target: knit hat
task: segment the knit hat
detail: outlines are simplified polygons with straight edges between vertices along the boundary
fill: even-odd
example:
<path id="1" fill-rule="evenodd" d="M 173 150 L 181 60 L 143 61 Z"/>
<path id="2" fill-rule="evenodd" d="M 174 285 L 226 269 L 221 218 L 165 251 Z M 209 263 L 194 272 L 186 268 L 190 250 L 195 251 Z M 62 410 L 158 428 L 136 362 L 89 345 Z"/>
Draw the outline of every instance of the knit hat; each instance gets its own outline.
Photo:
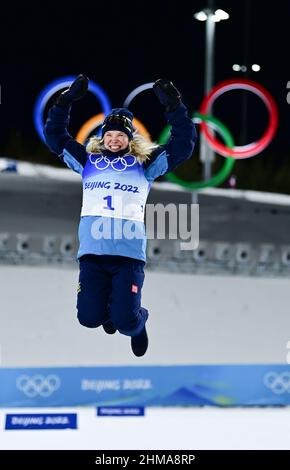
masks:
<path id="1" fill-rule="evenodd" d="M 125 133 L 131 141 L 133 137 L 134 130 L 132 122 L 134 116 L 128 109 L 124 108 L 116 108 L 111 110 L 111 114 L 107 115 L 102 125 L 101 130 L 101 136 L 103 139 L 105 132 L 112 130 L 118 130 Z"/>

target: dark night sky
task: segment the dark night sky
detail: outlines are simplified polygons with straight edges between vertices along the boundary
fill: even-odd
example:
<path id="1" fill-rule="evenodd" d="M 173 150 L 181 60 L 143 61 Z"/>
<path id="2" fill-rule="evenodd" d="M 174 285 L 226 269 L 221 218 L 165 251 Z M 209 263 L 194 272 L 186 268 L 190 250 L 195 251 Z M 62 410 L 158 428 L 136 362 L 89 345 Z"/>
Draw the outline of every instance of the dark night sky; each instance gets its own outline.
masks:
<path id="1" fill-rule="evenodd" d="M 84 73 L 103 87 L 110 97 L 113 107 L 122 105 L 124 99 L 132 89 L 141 84 L 162 77 L 169 77 L 182 92 L 184 100 L 192 112 L 199 108 L 203 95 L 205 31 L 205 24 L 193 19 L 193 13 L 203 8 L 209 3 L 205 0 L 187 0 L 110 2 L 109 1 L 83 2 L 75 5 L 43 3 L 37 9 L 25 3 L 16 8 L 14 4 L 0 17 L 1 77 L 1 131 L 0 154 L 16 158 L 27 158 L 48 163 L 49 153 L 40 141 L 33 127 L 32 112 L 34 101 L 43 87 L 56 78 L 69 74 Z M 265 155 L 276 169 L 290 160 L 290 140 L 288 130 L 288 119 L 290 108 L 286 101 L 286 85 L 290 77 L 287 39 L 290 22 L 290 0 L 277 0 L 273 5 L 259 0 L 215 0 L 215 6 L 229 12 L 230 20 L 216 24 L 215 70 L 215 83 L 230 78 L 246 77 L 262 84 L 275 98 L 278 104 L 280 121 L 278 132 L 273 142 L 265 151 Z M 267 122 L 266 112 L 259 99 L 247 93 L 248 115 L 246 130 L 242 126 L 241 108 L 243 92 L 236 92 L 220 98 L 214 112 L 233 132 L 237 143 L 242 145 L 241 139 L 244 131 L 249 142 L 260 137 Z M 159 105 L 151 92 L 145 92 L 132 103 L 132 111 L 141 119 L 151 132 L 152 137 L 156 139 L 165 122 Z M 100 111 L 99 104 L 89 95 L 81 103 L 77 103 L 72 114 L 71 130 L 73 134 L 87 118 Z M 259 73 L 239 74 L 232 71 L 232 63 L 259 63 L 262 68 Z"/>

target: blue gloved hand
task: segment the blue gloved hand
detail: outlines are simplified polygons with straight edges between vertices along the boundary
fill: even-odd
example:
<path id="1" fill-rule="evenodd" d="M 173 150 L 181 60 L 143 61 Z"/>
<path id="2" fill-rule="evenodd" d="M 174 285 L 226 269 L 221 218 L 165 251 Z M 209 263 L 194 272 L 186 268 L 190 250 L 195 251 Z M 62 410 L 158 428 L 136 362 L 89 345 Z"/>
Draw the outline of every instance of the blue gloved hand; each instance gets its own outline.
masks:
<path id="1" fill-rule="evenodd" d="M 175 110 L 181 102 L 181 94 L 176 88 L 170 80 L 166 79 L 158 79 L 153 86 L 153 90 L 155 93 L 161 104 L 165 106 L 165 112 L 171 112 Z"/>
<path id="2" fill-rule="evenodd" d="M 70 87 L 61 93 L 58 97 L 54 103 L 64 107 L 69 105 L 74 101 L 78 100 L 83 97 L 86 93 L 87 92 L 89 79 L 84 75 L 80 74 L 74 81 L 70 86 Z"/>

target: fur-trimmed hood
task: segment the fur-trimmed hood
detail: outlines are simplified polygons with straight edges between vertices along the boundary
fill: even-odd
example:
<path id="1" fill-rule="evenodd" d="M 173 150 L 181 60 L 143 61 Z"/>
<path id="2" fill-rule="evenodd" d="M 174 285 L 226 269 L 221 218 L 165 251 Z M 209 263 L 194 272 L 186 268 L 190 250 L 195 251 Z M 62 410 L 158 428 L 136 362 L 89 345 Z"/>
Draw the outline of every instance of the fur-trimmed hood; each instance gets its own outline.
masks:
<path id="1" fill-rule="evenodd" d="M 133 136 L 133 139 L 129 141 L 129 149 L 127 153 L 129 155 L 134 155 L 139 163 L 144 163 L 150 156 L 154 149 L 158 148 L 158 145 L 148 141 L 141 135 L 136 131 Z M 86 151 L 91 154 L 98 154 L 102 153 L 105 149 L 103 139 L 100 137 L 95 136 L 90 138 L 86 147 Z"/>

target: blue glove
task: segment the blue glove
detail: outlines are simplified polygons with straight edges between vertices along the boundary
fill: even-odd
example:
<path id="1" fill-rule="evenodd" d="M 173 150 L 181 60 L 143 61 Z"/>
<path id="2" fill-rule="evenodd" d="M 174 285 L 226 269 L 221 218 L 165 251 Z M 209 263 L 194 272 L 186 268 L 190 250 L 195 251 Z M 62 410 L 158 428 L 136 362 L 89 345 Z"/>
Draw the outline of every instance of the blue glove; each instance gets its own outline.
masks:
<path id="1" fill-rule="evenodd" d="M 181 102 L 181 95 L 179 91 L 175 87 L 172 82 L 167 79 L 158 79 L 153 86 L 153 90 L 155 93 L 161 104 L 165 106 L 165 112 L 171 112 L 175 110 Z"/>
<path id="2" fill-rule="evenodd" d="M 84 75 L 80 74 L 70 86 L 70 87 L 61 93 L 57 99 L 56 98 L 55 104 L 57 104 L 64 107 L 69 105 L 74 101 L 78 100 L 83 97 L 86 93 L 87 92 L 89 79 Z"/>

